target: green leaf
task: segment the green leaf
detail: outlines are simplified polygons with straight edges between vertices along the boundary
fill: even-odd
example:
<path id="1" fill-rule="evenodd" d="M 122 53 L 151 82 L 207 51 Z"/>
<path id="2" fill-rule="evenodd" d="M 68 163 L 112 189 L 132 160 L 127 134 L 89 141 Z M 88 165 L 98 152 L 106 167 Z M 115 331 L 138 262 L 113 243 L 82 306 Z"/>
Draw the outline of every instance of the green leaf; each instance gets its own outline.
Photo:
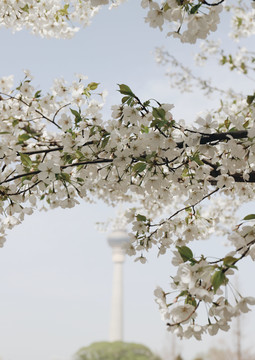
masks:
<path id="1" fill-rule="evenodd" d="M 191 160 L 195 161 L 198 165 L 203 165 L 205 164 L 201 161 L 198 153 L 196 153 L 192 158 L 191 156 Z"/>
<path id="2" fill-rule="evenodd" d="M 58 13 L 62 16 L 68 16 L 68 12 L 69 4 L 65 4 L 63 9 L 58 10 Z"/>
<path id="3" fill-rule="evenodd" d="M 232 266 L 238 259 L 235 258 L 231 256 L 226 256 L 223 260 L 224 265 L 228 266 Z"/>
<path id="4" fill-rule="evenodd" d="M 195 307 L 196 307 L 197 304 L 195 298 L 189 294 L 186 298 L 185 301 L 186 304 L 189 304 Z"/>
<path id="5" fill-rule="evenodd" d="M 248 119 L 243 125 L 243 126 L 246 130 L 247 128 L 248 127 L 250 123 Z"/>
<path id="6" fill-rule="evenodd" d="M 85 158 L 84 157 L 83 153 L 79 150 L 77 148 L 76 152 L 76 156 L 78 160 L 83 159 L 81 158 Z"/>
<path id="7" fill-rule="evenodd" d="M 150 126 L 153 127 L 160 127 L 164 126 L 164 121 L 160 120 L 157 118 L 158 119 L 154 119 L 151 123 Z"/>
<path id="8" fill-rule="evenodd" d="M 70 108 L 70 110 L 75 117 L 79 117 L 80 115 L 80 113 L 79 112 L 75 110 Z"/>
<path id="9" fill-rule="evenodd" d="M 165 3 L 163 7 L 164 12 L 165 12 L 170 9 L 171 9 L 169 5 L 167 4 L 169 3 Z"/>
<path id="10" fill-rule="evenodd" d="M 96 90 L 99 84 L 100 83 L 92 82 L 88 84 L 87 87 L 88 89 L 92 90 Z"/>
<path id="11" fill-rule="evenodd" d="M 142 123 L 141 128 L 141 133 L 149 133 L 149 129 L 146 125 L 145 127 Z"/>
<path id="12" fill-rule="evenodd" d="M 135 172 L 137 174 L 145 170 L 145 169 L 147 165 L 145 162 L 139 162 L 135 164 L 132 169 L 134 173 Z"/>
<path id="13" fill-rule="evenodd" d="M 35 93 L 34 98 L 40 98 L 41 94 L 41 90 L 39 90 Z"/>
<path id="14" fill-rule="evenodd" d="M 139 214 L 137 216 L 136 214 L 137 221 L 141 221 L 145 222 L 147 220 L 146 216 Z"/>
<path id="15" fill-rule="evenodd" d="M 60 175 L 58 177 L 67 182 L 71 182 L 70 174 L 62 172 L 62 173 L 57 175 Z"/>
<path id="16" fill-rule="evenodd" d="M 62 156 L 62 159 L 66 165 L 66 163 L 71 164 L 73 162 L 74 158 L 71 154 L 66 153 Z"/>
<path id="17" fill-rule="evenodd" d="M 23 10 L 25 12 L 29 13 L 29 5 L 27 4 L 23 7 L 19 9 Z"/>
<path id="18" fill-rule="evenodd" d="M 111 136 L 106 136 L 102 139 L 101 143 L 101 147 L 104 148 L 105 148 L 105 147 L 109 141 L 110 137 Z"/>
<path id="19" fill-rule="evenodd" d="M 82 119 L 81 114 L 77 111 L 73 109 L 70 108 L 71 113 L 75 116 L 75 120 L 76 126 L 80 121 L 81 123 Z"/>
<path id="20" fill-rule="evenodd" d="M 223 55 L 221 60 L 221 64 L 224 65 L 227 61 L 227 57 L 224 55 Z"/>
<path id="21" fill-rule="evenodd" d="M 132 91 L 127 85 L 123 84 L 118 84 L 119 88 L 119 90 L 118 90 L 121 94 L 126 95 L 133 97 L 135 97 L 135 95 Z"/>
<path id="22" fill-rule="evenodd" d="M 250 214 L 246 216 L 242 219 L 245 220 L 254 220 L 255 218 L 255 214 Z"/>
<path id="23" fill-rule="evenodd" d="M 24 133 L 20 135 L 19 134 L 18 139 L 19 143 L 22 143 L 27 140 L 31 138 L 31 136 L 29 134 L 25 133 Z"/>
<path id="24" fill-rule="evenodd" d="M 165 120 L 165 110 L 162 108 L 153 108 L 152 114 L 155 118 L 159 118 L 163 120 Z"/>
<path id="25" fill-rule="evenodd" d="M 79 183 L 84 183 L 85 180 L 82 178 L 78 177 L 76 178 Z"/>
<path id="26" fill-rule="evenodd" d="M 30 159 L 29 155 L 21 153 L 18 155 L 20 155 L 21 161 L 24 166 L 28 168 L 31 168 L 33 164 L 32 160 Z"/>
<path id="27" fill-rule="evenodd" d="M 216 293 L 220 286 L 225 283 L 227 279 L 226 278 L 224 272 L 222 270 L 218 270 L 212 275 L 211 280 L 211 282 L 213 286 L 214 293 Z"/>
<path id="28" fill-rule="evenodd" d="M 236 20 L 237 20 L 237 24 L 239 28 L 242 24 L 243 22 L 243 19 L 239 17 L 236 17 L 235 21 Z"/>
<path id="29" fill-rule="evenodd" d="M 18 119 L 14 119 L 12 123 L 12 126 L 15 127 L 19 122 L 19 120 Z"/>
<path id="30" fill-rule="evenodd" d="M 248 95 L 246 100 L 248 105 L 251 105 L 253 102 L 255 98 L 255 95 Z"/>
<path id="31" fill-rule="evenodd" d="M 198 10 L 202 4 L 202 2 L 192 7 L 190 11 L 190 14 L 194 14 L 198 12 Z"/>
<path id="32" fill-rule="evenodd" d="M 229 119 L 227 118 L 224 122 L 226 128 L 228 129 L 231 123 Z"/>
<path id="33" fill-rule="evenodd" d="M 189 261 L 187 260 L 192 260 L 193 258 L 193 254 L 190 248 L 186 246 L 177 246 L 178 251 L 184 262 Z"/>
<path id="34" fill-rule="evenodd" d="M 180 297 L 185 296 L 189 293 L 188 292 L 187 290 L 183 290 L 177 297 L 179 298 Z"/>
<path id="35" fill-rule="evenodd" d="M 122 99 L 122 104 L 124 104 L 124 103 L 129 101 L 129 100 L 133 98 L 129 96 L 124 96 Z"/>
<path id="36" fill-rule="evenodd" d="M 150 100 L 148 100 L 144 102 L 143 105 L 144 107 L 148 107 L 150 104 Z"/>

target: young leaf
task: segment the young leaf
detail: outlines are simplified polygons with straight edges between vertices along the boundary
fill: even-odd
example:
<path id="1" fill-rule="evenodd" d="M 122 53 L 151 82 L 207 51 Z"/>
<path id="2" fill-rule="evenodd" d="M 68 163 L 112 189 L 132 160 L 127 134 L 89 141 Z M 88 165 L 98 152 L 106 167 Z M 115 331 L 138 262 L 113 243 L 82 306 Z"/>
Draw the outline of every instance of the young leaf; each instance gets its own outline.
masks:
<path id="1" fill-rule="evenodd" d="M 34 95 L 34 97 L 35 99 L 40 98 L 41 94 L 41 90 L 38 90 Z"/>
<path id="2" fill-rule="evenodd" d="M 211 282 L 213 286 L 214 293 L 216 293 L 219 288 L 222 284 L 226 282 L 226 278 L 224 272 L 222 270 L 217 270 L 212 276 L 211 278 Z"/>
<path id="3" fill-rule="evenodd" d="M 162 108 L 153 108 L 152 115 L 156 118 L 162 118 L 160 119 L 165 120 L 165 110 Z"/>
<path id="4" fill-rule="evenodd" d="M 29 5 L 27 4 L 23 7 L 19 9 L 23 10 L 25 12 L 29 13 Z"/>
<path id="5" fill-rule="evenodd" d="M 19 122 L 19 120 L 18 119 L 14 119 L 12 122 L 12 126 L 15 127 Z"/>
<path id="6" fill-rule="evenodd" d="M 237 259 L 231 256 L 226 256 L 223 260 L 223 264 L 228 266 L 232 266 L 237 260 Z"/>
<path id="7" fill-rule="evenodd" d="M 21 153 L 18 155 L 20 155 L 21 161 L 24 166 L 28 168 L 31 168 L 33 163 L 32 162 L 32 161 L 29 156 L 29 155 Z"/>
<path id="8" fill-rule="evenodd" d="M 202 2 L 192 7 L 190 11 L 190 14 L 194 14 L 198 12 L 198 10 L 202 4 Z"/>
<path id="9" fill-rule="evenodd" d="M 130 100 L 130 96 L 124 96 L 122 99 L 122 104 L 124 104 L 124 103 L 129 101 Z"/>
<path id="10" fill-rule="evenodd" d="M 70 174 L 62 172 L 62 173 L 56 175 L 58 175 L 57 177 L 59 180 L 59 178 L 65 181 L 66 182 L 71 182 Z"/>
<path id="11" fill-rule="evenodd" d="M 104 148 L 105 148 L 105 147 L 109 141 L 110 137 L 111 136 L 106 136 L 102 139 L 101 143 L 101 147 Z"/>
<path id="12" fill-rule="evenodd" d="M 20 135 L 19 134 L 18 139 L 19 143 L 22 143 L 27 140 L 31 138 L 31 136 L 29 134 L 25 133 L 24 133 Z"/>
<path id="13" fill-rule="evenodd" d="M 119 86 L 119 90 L 118 90 L 121 94 L 126 95 L 133 97 L 135 97 L 135 95 L 132 91 L 127 85 L 123 84 L 118 84 Z"/>
<path id="14" fill-rule="evenodd" d="M 100 83 L 92 82 L 88 84 L 87 88 L 91 90 L 96 90 L 99 84 Z"/>
<path id="15" fill-rule="evenodd" d="M 188 295 L 185 300 L 185 303 L 188 304 L 192 305 L 192 306 L 196 307 L 197 304 L 195 298 L 193 296 L 189 295 Z"/>
<path id="16" fill-rule="evenodd" d="M 146 126 L 142 124 L 141 127 L 141 133 L 149 133 L 149 128 Z"/>
<path id="17" fill-rule="evenodd" d="M 146 216 L 139 214 L 136 216 L 138 222 L 139 221 L 143 221 L 143 222 L 147 220 Z"/>
<path id="18" fill-rule="evenodd" d="M 191 156 L 191 160 L 195 161 L 198 165 L 203 165 L 205 164 L 201 161 L 198 153 L 196 153 L 192 158 Z"/>
<path id="19" fill-rule="evenodd" d="M 141 172 L 146 169 L 147 164 L 143 162 L 139 162 L 135 164 L 132 169 L 134 173 L 135 172 L 137 174 Z"/>
<path id="20" fill-rule="evenodd" d="M 193 254 L 190 248 L 186 246 L 177 246 L 178 251 L 184 262 L 189 261 L 187 260 L 192 260 L 193 258 Z"/>
<path id="21" fill-rule="evenodd" d="M 250 214 L 246 216 L 242 219 L 245 220 L 251 220 L 255 219 L 255 214 Z"/>
<path id="22" fill-rule="evenodd" d="M 248 105 L 251 105 L 253 102 L 255 98 L 255 95 L 248 95 L 246 100 Z"/>
<path id="23" fill-rule="evenodd" d="M 68 12 L 69 4 L 65 4 L 63 9 L 58 10 L 58 13 L 62 16 L 68 16 Z"/>
<path id="24" fill-rule="evenodd" d="M 81 116 L 79 112 L 75 110 L 70 108 L 71 113 L 75 116 L 75 120 L 76 126 L 81 120 L 82 122 L 82 120 Z"/>

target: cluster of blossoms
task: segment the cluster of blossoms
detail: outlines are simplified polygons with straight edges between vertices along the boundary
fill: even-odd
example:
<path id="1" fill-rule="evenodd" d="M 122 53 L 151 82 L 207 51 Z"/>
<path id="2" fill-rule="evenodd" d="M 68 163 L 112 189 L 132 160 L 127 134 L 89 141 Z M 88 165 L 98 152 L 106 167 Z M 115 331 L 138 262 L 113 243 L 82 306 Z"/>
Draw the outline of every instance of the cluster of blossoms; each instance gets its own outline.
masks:
<path id="1" fill-rule="evenodd" d="M 188 338 L 194 336 L 197 340 L 201 340 L 202 334 L 207 332 L 211 335 L 216 335 L 219 330 L 228 331 L 230 327 L 229 324 L 233 318 L 250 311 L 248 305 L 255 305 L 255 298 L 251 297 L 242 297 L 239 292 L 232 288 L 233 296 L 228 296 L 223 292 L 222 287 L 232 286 L 228 285 L 230 275 L 234 274 L 233 270 L 237 268 L 235 264 L 241 259 L 243 255 L 236 258 L 230 254 L 219 260 L 210 262 L 203 256 L 198 260 L 194 258 L 191 249 L 185 246 L 179 247 L 172 260 L 175 266 L 178 264 L 178 270 L 176 275 L 173 279 L 172 288 L 171 292 L 166 293 L 158 286 L 154 292 L 163 320 L 167 322 L 168 330 L 174 333 L 178 336 Z M 198 314 L 197 308 L 203 303 L 206 310 L 206 315 Z M 170 303 L 168 297 L 172 298 Z"/>
<path id="2" fill-rule="evenodd" d="M 221 287 L 226 285 L 232 269 L 239 260 L 249 255 L 254 259 L 253 238 L 253 226 L 239 226 L 235 233 L 229 235 L 229 240 L 239 257 L 227 256 L 212 264 L 203 256 L 198 261 L 186 245 L 194 240 L 205 239 L 224 222 L 229 222 L 230 217 L 227 211 L 219 219 L 219 202 L 198 208 L 207 199 L 217 195 L 232 201 L 246 202 L 254 197 L 255 165 L 255 97 L 251 96 L 239 103 L 235 101 L 231 107 L 222 108 L 222 112 L 199 117 L 195 126 L 187 127 L 174 119 L 171 104 L 162 104 L 155 100 L 141 101 L 127 85 L 119 85 L 119 91 L 123 95 L 121 104 L 112 107 L 112 119 L 103 122 L 101 113 L 102 101 L 95 100 L 93 93 L 98 87 L 97 83 L 84 84 L 86 79 L 81 76 L 69 86 L 63 79 L 56 79 L 50 93 L 45 95 L 33 87 L 30 74 L 26 71 L 26 78 L 14 89 L 12 76 L 0 79 L 0 134 L 1 138 L 0 153 L 1 168 L 0 179 L 1 245 L 5 240 L 6 230 L 21 222 L 26 214 L 32 214 L 39 201 L 47 208 L 74 207 L 81 198 L 89 202 L 99 198 L 110 204 L 122 202 L 139 203 L 142 208 L 132 207 L 126 214 L 132 228 L 131 240 L 126 251 L 131 255 L 139 254 L 136 259 L 144 263 L 146 259 L 146 253 L 153 245 L 158 247 L 159 255 L 174 247 L 178 249 L 176 264 L 181 265 L 174 280 L 174 287 L 179 290 L 178 300 L 184 299 L 185 304 L 177 303 L 174 309 L 163 316 L 170 319 L 169 328 L 178 330 L 179 336 L 199 336 L 207 329 L 214 333 L 219 328 L 225 328 L 231 317 L 239 313 L 241 304 L 230 311 L 231 316 L 223 317 L 229 305 L 221 294 Z M 197 329 L 194 324 L 200 302 L 205 300 L 217 322 Z M 170 216 L 162 217 L 165 209 L 170 207 L 177 210 Z M 188 268 L 194 279 L 186 282 L 184 274 Z M 188 330 L 179 330 L 188 322 Z"/>
<path id="3" fill-rule="evenodd" d="M 163 29 L 164 24 L 173 25 L 174 31 L 169 31 L 168 36 L 172 35 L 176 37 L 180 38 L 181 42 L 194 43 L 199 39 L 204 39 L 212 32 L 216 31 L 220 20 L 219 14 L 223 9 L 222 5 L 213 6 L 205 1 L 198 1 L 194 2 L 174 0 L 161 1 L 161 2 L 149 0 L 142 0 L 142 8 L 149 8 L 145 21 L 148 22 L 151 27 Z M 185 31 L 181 31 L 185 27 L 186 25 Z"/>
<path id="4" fill-rule="evenodd" d="M 84 0 L 80 1 L 76 0 L 49 0 L 45 1 L 31 0 L 22 0 L 18 1 L 6 0 L 2 2 L 0 10 L 0 27 L 3 26 L 10 28 L 14 31 L 18 31 L 25 27 L 34 34 L 38 34 L 43 37 L 68 38 L 72 37 L 79 29 L 79 27 L 72 25 L 77 23 L 83 26 L 89 25 L 92 17 L 97 13 L 99 5 L 112 4 L 112 6 L 116 6 L 124 0 L 116 0 L 112 1 L 106 0 Z"/>
<path id="5" fill-rule="evenodd" d="M 195 55 L 195 60 L 197 65 L 202 66 L 206 64 L 206 62 L 214 56 L 217 57 L 221 65 L 227 65 L 230 71 L 236 70 L 238 73 L 247 75 L 250 70 L 255 70 L 254 63 L 254 51 L 249 51 L 245 46 L 238 48 L 235 54 L 228 54 L 222 49 L 220 45 L 220 41 L 211 41 L 207 40 L 200 43 L 200 47 L 201 51 Z"/>
<path id="6" fill-rule="evenodd" d="M 51 0 L 47 1 L 27 0 L 16 1 L 10 0 L 5 0 L 2 5 L 0 11 L 0 26 L 11 28 L 16 31 L 26 28 L 34 34 L 38 34 L 44 37 L 69 38 L 73 36 L 79 29 L 78 25 L 88 26 L 92 18 L 98 12 L 100 5 L 110 5 L 110 8 L 118 6 L 126 0 L 86 0 L 81 1 L 75 0 Z M 181 42 L 195 43 L 199 39 L 206 39 L 210 33 L 216 31 L 220 20 L 220 13 L 223 11 L 222 0 L 217 3 L 209 3 L 206 1 L 192 1 L 170 0 L 165 1 L 142 0 L 141 5 L 144 9 L 149 8 L 145 20 L 151 27 L 163 30 L 164 25 L 169 25 L 173 30 L 168 32 L 168 36 L 172 36 L 180 38 Z M 244 8 L 240 6 L 231 6 L 231 11 L 233 11 L 232 23 L 233 31 L 232 36 L 237 39 L 240 35 L 247 36 L 254 32 L 254 9 L 247 11 L 247 6 Z"/>
<path id="7" fill-rule="evenodd" d="M 69 38 L 73 36 L 79 29 L 78 25 L 88 26 L 92 18 L 98 12 L 100 5 L 110 5 L 110 8 L 118 6 L 126 0 L 86 0 L 81 1 L 75 0 L 51 0 L 47 1 L 27 0 L 16 1 L 10 0 L 5 0 L 2 5 L 0 11 L 0 26 L 11 28 L 16 31 L 26 28 L 34 34 L 38 34 L 44 37 Z M 214 3 L 199 0 L 194 1 L 170 0 L 164 1 L 142 0 L 141 5 L 144 9 L 148 9 L 147 15 L 144 20 L 152 27 L 162 29 L 166 25 L 173 29 L 167 34 L 178 38 L 183 42 L 194 43 L 199 39 L 206 39 L 211 32 L 215 32 L 220 21 L 220 14 L 224 8 L 221 4 L 224 0 Z M 226 9 L 233 11 L 232 24 L 233 30 L 232 35 L 235 39 L 241 36 L 248 36 L 254 33 L 254 20 L 255 8 L 249 9 L 247 5 L 243 6 L 235 5 Z"/>
<path id="8" fill-rule="evenodd" d="M 79 29 L 78 25 L 87 26 L 101 5 L 110 5 L 110 8 L 115 7 L 124 2 L 126 0 L 51 0 L 47 1 L 27 0 L 16 1 L 10 0 L 5 0 L 2 5 L 0 11 L 0 26 L 11 28 L 16 31 L 26 28 L 34 34 L 38 34 L 44 37 L 69 38 L 73 36 Z M 182 42 L 195 43 L 197 39 L 204 39 L 212 32 L 216 31 L 220 19 L 219 15 L 223 8 L 221 4 L 224 0 L 212 4 L 205 1 L 190 1 L 170 0 L 164 1 L 142 0 L 140 5 L 144 8 L 148 8 L 148 12 L 145 20 L 152 27 L 162 30 L 164 25 L 170 25 L 173 29 L 173 31 L 168 32 L 168 36 L 172 35 L 179 38 Z M 247 22 L 245 17 L 249 16 L 244 11 L 241 15 L 237 12 L 243 11 L 237 7 L 235 17 L 237 19 L 243 19 L 243 21 L 233 24 L 246 35 L 245 23 L 248 29 L 252 22 Z M 250 18 L 254 18 L 254 13 L 250 12 Z"/>
<path id="9" fill-rule="evenodd" d="M 254 21 L 255 17 L 255 5 L 253 1 L 249 2 L 240 2 L 235 6 L 230 6 L 226 7 L 227 10 L 232 12 L 231 20 L 232 30 L 230 34 L 231 37 L 237 41 L 242 37 L 248 37 L 255 34 L 255 25 Z"/>
<path id="10" fill-rule="evenodd" d="M 235 250 L 227 254 L 224 258 L 212 261 L 210 261 L 202 255 L 199 259 L 195 258 L 190 248 L 186 246 L 178 246 L 171 263 L 178 267 L 176 276 L 172 278 L 172 291 L 166 293 L 159 286 L 154 292 L 163 320 L 167 322 L 168 330 L 176 334 L 180 337 L 189 338 L 193 336 L 200 341 L 203 333 L 207 332 L 211 335 L 216 335 L 219 330 L 228 331 L 230 321 L 242 313 L 246 313 L 251 310 L 247 305 L 255 305 L 255 298 L 251 297 L 244 297 L 231 285 L 229 277 L 237 270 L 236 264 L 245 257 L 249 255 L 254 262 L 255 258 L 255 230 L 254 225 L 247 225 L 246 221 L 255 220 L 255 215 L 251 214 L 244 218 L 245 222 L 240 224 L 235 231 L 230 234 L 228 238 L 235 248 Z M 198 316 L 197 308 L 204 302 L 206 310 L 206 316 Z M 233 296 L 227 295 L 227 291 L 223 292 L 222 287 L 227 287 L 229 286 Z M 171 300 L 167 300 L 170 296 Z"/>

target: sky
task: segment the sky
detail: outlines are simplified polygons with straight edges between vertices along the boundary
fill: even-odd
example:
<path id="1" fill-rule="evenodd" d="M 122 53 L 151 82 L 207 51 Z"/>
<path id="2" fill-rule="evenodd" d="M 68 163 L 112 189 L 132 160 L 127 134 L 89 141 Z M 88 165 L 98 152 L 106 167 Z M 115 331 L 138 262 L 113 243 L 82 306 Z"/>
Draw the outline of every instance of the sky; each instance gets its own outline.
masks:
<path id="1" fill-rule="evenodd" d="M 116 211 L 100 202 L 94 204 L 82 203 L 72 209 L 58 209 L 47 212 L 36 212 L 8 234 L 7 242 L 0 253 L 0 360 L 68 360 L 80 348 L 96 341 L 108 340 L 109 330 L 112 270 L 111 250 L 107 244 L 107 233 L 98 232 L 95 222 L 104 222 L 116 216 Z M 50 87 L 53 79 L 60 76 L 72 82 L 75 73 L 87 74 L 89 81 L 100 82 L 102 88 L 109 92 L 104 117 L 110 116 L 110 106 L 119 102 L 120 96 L 116 90 L 118 83 L 125 83 L 143 99 L 152 98 L 175 104 L 178 117 L 192 121 L 199 110 L 215 104 L 219 99 L 202 99 L 199 92 L 192 97 L 169 88 L 169 80 L 164 75 L 164 70 L 155 63 L 153 53 L 155 46 L 164 45 L 170 52 L 189 63 L 195 48 L 165 37 L 161 32 L 150 28 L 144 22 L 145 13 L 137 1 L 129 1 L 116 9 L 109 11 L 105 8 L 94 18 L 90 27 L 81 30 L 72 40 L 41 39 L 24 31 L 13 34 L 8 30 L 0 28 L 1 57 L 0 62 L 0 76 L 14 74 L 17 84 L 23 77 L 23 69 L 29 69 L 34 76 L 34 84 L 46 90 Z M 158 353 L 171 352 L 172 339 L 167 333 L 152 296 L 153 291 L 157 285 L 167 288 L 172 269 L 170 253 L 158 259 L 153 250 L 146 265 L 135 262 L 127 257 L 124 270 L 124 340 L 145 344 Z M 233 342 L 233 334 L 225 337 L 221 334 L 213 339 L 206 337 L 203 342 L 191 341 L 176 342 L 176 349 L 183 354 L 185 360 L 191 360 L 197 353 L 223 341 Z M 249 288 L 247 295 L 255 295 L 255 287 L 248 278 L 253 268 L 248 264 L 244 264 L 244 275 L 239 280 L 243 289 Z M 226 74 L 224 78 L 219 74 L 216 65 L 210 65 L 210 73 L 220 87 L 227 81 L 234 82 L 231 75 Z M 247 346 L 251 341 L 249 334 L 253 333 L 254 314 L 244 321 Z M 201 69 L 206 76 L 208 70 Z M 240 80 L 240 87 L 245 86 Z"/>

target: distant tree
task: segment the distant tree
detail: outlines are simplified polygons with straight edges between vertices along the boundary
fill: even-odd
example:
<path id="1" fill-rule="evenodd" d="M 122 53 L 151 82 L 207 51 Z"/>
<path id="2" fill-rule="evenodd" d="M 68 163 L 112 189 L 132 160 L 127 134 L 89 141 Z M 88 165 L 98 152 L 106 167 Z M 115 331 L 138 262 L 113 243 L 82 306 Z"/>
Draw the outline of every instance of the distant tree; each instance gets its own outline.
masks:
<path id="1" fill-rule="evenodd" d="M 160 357 L 153 354 L 150 349 L 143 345 L 134 343 L 127 343 L 118 341 L 116 342 L 100 342 L 94 343 L 87 347 L 81 348 L 75 355 L 74 359 L 77 360 L 161 360 Z"/>
<path id="2" fill-rule="evenodd" d="M 195 357 L 193 360 L 254 360 L 254 354 L 247 350 L 245 350 L 238 356 L 234 350 L 227 347 L 217 348 L 214 347 L 209 349 L 207 353 L 201 354 Z"/>
<path id="3" fill-rule="evenodd" d="M 183 360 L 182 356 L 180 355 L 178 355 L 175 360 Z"/>

